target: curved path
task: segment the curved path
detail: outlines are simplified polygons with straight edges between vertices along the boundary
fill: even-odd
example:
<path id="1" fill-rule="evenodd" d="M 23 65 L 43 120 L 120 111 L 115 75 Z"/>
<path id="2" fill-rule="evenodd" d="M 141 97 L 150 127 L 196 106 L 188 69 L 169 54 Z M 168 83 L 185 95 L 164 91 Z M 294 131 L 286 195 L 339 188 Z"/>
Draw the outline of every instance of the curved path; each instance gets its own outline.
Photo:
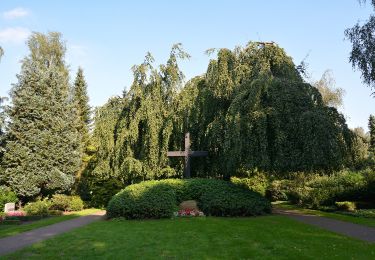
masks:
<path id="1" fill-rule="evenodd" d="M 375 243 L 375 228 L 334 219 L 319 216 L 315 215 L 305 214 L 294 210 L 274 209 L 274 213 L 289 217 L 296 220 L 301 222 L 319 227 L 324 229 L 330 231 L 343 235 L 354 238 L 371 243 Z"/>
<path id="2" fill-rule="evenodd" d="M 67 232 L 75 228 L 83 226 L 103 218 L 105 211 L 99 211 L 92 214 L 61 222 L 29 231 L 18 234 L 13 236 L 2 238 L 0 240 L 0 256 L 6 254 L 11 253 L 22 248 L 49 238 L 53 237 L 53 236 Z"/>

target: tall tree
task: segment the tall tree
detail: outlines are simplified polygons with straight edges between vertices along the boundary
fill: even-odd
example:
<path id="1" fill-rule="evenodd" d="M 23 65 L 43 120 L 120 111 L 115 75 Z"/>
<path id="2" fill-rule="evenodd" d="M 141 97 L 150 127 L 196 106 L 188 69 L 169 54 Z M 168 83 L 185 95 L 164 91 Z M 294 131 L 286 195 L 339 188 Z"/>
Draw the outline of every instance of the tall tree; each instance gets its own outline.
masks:
<path id="1" fill-rule="evenodd" d="M 343 97 L 345 93 L 345 91 L 341 88 L 335 87 L 335 80 L 333 76 L 332 71 L 328 70 L 326 70 L 323 74 L 320 80 L 313 82 L 312 83 L 313 86 L 317 88 L 322 96 L 322 100 L 325 105 L 328 106 L 338 108 L 342 106 L 343 104 Z"/>
<path id="2" fill-rule="evenodd" d="M 362 78 L 364 83 L 368 85 L 373 89 L 375 88 L 375 63 L 373 62 L 375 59 L 375 15 L 371 14 L 368 20 L 362 25 L 358 23 L 351 28 L 345 29 L 345 34 L 346 38 L 350 40 L 352 44 L 352 48 L 349 59 L 352 64 L 353 68 L 359 69 L 362 74 Z M 371 4 L 375 10 L 375 0 L 371 0 Z M 358 2 L 362 3 L 366 2 L 366 0 L 361 0 Z"/>
<path id="3" fill-rule="evenodd" d="M 79 66 L 76 76 L 72 92 L 73 97 L 72 99 L 78 116 L 77 129 L 80 135 L 82 144 L 82 148 L 85 150 L 88 145 L 91 120 L 91 108 L 89 105 L 89 99 L 87 91 L 87 84 L 84 77 L 83 73 L 83 69 Z"/>
<path id="4" fill-rule="evenodd" d="M 6 97 L 1 97 L 0 95 L 0 162 L 4 151 L 5 137 L 4 131 L 5 125 L 5 121 L 6 117 L 5 112 L 5 107 L 4 103 L 9 99 Z M 4 53 L 4 52 L 0 45 L 0 61 L 2 57 Z"/>
<path id="5" fill-rule="evenodd" d="M 374 153 L 375 155 L 375 117 L 374 115 L 370 115 L 369 120 L 369 122 L 368 127 L 369 125 L 370 139 L 369 148 L 370 152 Z"/>
<path id="6" fill-rule="evenodd" d="M 14 84 L 11 93 L 12 105 L 8 112 L 10 120 L 8 131 L 9 138 L 6 145 L 6 149 L 3 159 L 4 172 L 0 178 L 17 193 L 19 197 L 26 199 L 41 195 L 45 196 L 55 192 L 64 192 L 69 190 L 74 182 L 75 173 L 80 165 L 79 150 L 79 140 L 77 131 L 73 123 L 74 111 L 72 104 L 69 99 L 69 79 L 67 67 L 65 63 L 65 55 L 66 49 L 61 37 L 61 33 L 51 32 L 47 34 L 33 33 L 30 37 L 27 44 L 31 53 L 22 60 L 21 72 L 17 76 L 18 82 Z"/>

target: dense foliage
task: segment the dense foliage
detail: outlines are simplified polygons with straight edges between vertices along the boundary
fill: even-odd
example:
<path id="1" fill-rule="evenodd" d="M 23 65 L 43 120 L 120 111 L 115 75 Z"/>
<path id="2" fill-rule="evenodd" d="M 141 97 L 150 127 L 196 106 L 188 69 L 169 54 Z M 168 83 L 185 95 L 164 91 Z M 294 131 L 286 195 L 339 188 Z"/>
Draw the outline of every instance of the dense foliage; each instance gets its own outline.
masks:
<path id="1" fill-rule="evenodd" d="M 82 68 L 79 68 L 77 72 L 75 80 L 72 91 L 72 98 L 76 111 L 78 117 L 78 121 L 76 123 L 76 127 L 78 132 L 80 136 L 81 143 L 82 153 L 86 153 L 87 146 L 89 145 L 89 135 L 91 120 L 91 108 L 89 105 L 89 99 L 87 91 L 87 84 L 84 77 Z"/>
<path id="2" fill-rule="evenodd" d="M 128 219 L 158 218 L 171 217 L 173 213 L 177 209 L 177 205 L 183 201 L 188 200 L 196 200 L 200 209 L 207 215 L 220 216 L 249 216 L 269 213 L 271 208 L 270 203 L 259 194 L 229 182 L 211 179 L 192 179 L 188 180 L 172 179 L 167 180 L 153 181 L 147 181 L 128 186 L 113 197 L 110 201 L 107 208 L 107 214 L 110 218 L 117 217 L 124 217 Z"/>
<path id="3" fill-rule="evenodd" d="M 316 208 L 323 206 L 335 206 L 335 203 L 344 201 L 359 202 L 367 204 L 370 203 L 373 208 L 375 199 L 375 173 L 371 169 L 357 172 L 347 171 L 338 172 L 331 175 L 307 175 L 302 173 L 296 174 L 289 179 L 273 181 L 268 190 L 268 194 L 272 200 L 290 200 L 295 203 L 309 207 Z"/>
<path id="4" fill-rule="evenodd" d="M 358 23 L 351 28 L 346 29 L 345 34 L 352 44 L 352 48 L 349 59 L 352 64 L 353 68 L 359 69 L 362 74 L 362 78 L 364 83 L 370 85 L 373 89 L 375 85 L 375 72 L 374 59 L 375 33 L 374 35 L 375 27 L 375 17 L 372 13 L 368 20 L 362 26 Z M 375 7 L 375 1 L 371 0 L 371 3 L 374 9 Z M 360 2 L 366 2 L 365 0 Z"/>
<path id="5" fill-rule="evenodd" d="M 18 199 L 15 193 L 8 187 L 4 186 L 0 186 L 0 211 L 3 211 L 4 205 L 7 203 L 14 203 L 18 202 Z"/>
<path id="6" fill-rule="evenodd" d="M 224 49 L 218 50 L 217 59 L 212 59 L 205 74 L 194 78 L 181 88 L 183 76 L 178 67 L 177 58 L 187 58 L 180 45 L 173 46 L 168 62 L 155 70 L 152 57 L 147 55 L 144 63 L 134 67 L 134 81 L 128 92 L 121 97 L 113 98 L 96 112 L 93 137 L 97 150 L 86 171 L 87 184 L 83 190 L 100 192 L 95 184 L 108 180 L 120 184 L 130 184 L 144 180 L 168 178 L 182 175 L 182 160 L 177 158 L 166 158 L 167 150 L 182 150 L 184 132 L 190 131 L 192 139 L 192 150 L 209 150 L 209 158 L 194 158 L 192 163 L 193 177 L 216 177 L 228 179 L 244 170 L 274 172 L 281 174 L 294 171 L 334 171 L 353 164 L 355 160 L 355 135 L 348 129 L 344 117 L 333 107 L 326 106 L 319 91 L 309 84 L 304 83 L 291 58 L 275 44 L 249 43 L 246 47 L 233 50 Z M 96 195 L 91 193 L 88 198 Z"/>
<path id="7" fill-rule="evenodd" d="M 49 209 L 53 210 L 70 211 L 79 211 L 83 209 L 84 205 L 82 199 L 78 196 L 70 196 L 62 194 L 54 194 L 50 201 L 51 203 Z"/>
<path id="8" fill-rule="evenodd" d="M 40 195 L 45 196 L 52 193 L 68 191 L 74 182 L 75 174 L 79 167 L 80 161 L 79 151 L 80 147 L 79 136 L 75 127 L 75 115 L 73 106 L 69 98 L 69 80 L 67 67 L 64 60 L 65 52 L 65 46 L 62 41 L 59 33 L 50 33 L 46 35 L 34 32 L 27 43 L 31 53 L 23 59 L 21 72 L 17 75 L 18 83 L 14 84 L 11 92 L 12 104 L 8 112 L 10 122 L 7 131 L 8 138 L 2 163 L 4 169 L 0 175 L 0 181 L 6 184 L 22 198 L 32 198 Z"/>

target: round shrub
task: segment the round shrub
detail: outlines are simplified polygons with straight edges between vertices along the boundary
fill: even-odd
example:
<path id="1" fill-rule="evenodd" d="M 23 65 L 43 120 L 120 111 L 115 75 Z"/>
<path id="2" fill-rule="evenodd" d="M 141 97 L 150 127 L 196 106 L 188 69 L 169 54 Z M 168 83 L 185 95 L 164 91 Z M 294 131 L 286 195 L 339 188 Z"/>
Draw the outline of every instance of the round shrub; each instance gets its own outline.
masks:
<path id="1" fill-rule="evenodd" d="M 2 211 L 6 203 L 14 203 L 18 202 L 18 199 L 15 193 L 8 187 L 4 186 L 0 186 L 0 211 Z"/>
<path id="2" fill-rule="evenodd" d="M 150 181 L 128 186 L 113 197 L 108 204 L 107 215 L 109 218 L 120 217 L 124 217 L 128 219 L 137 219 L 162 218 L 171 217 L 176 208 L 176 194 L 170 185 L 166 185 L 160 181 Z"/>
<path id="3" fill-rule="evenodd" d="M 50 209 L 55 210 L 65 211 L 68 209 L 70 202 L 70 197 L 66 195 L 62 194 L 54 194 L 51 200 L 51 204 Z"/>
<path id="4" fill-rule="evenodd" d="M 84 204 L 82 200 L 79 196 L 70 196 L 70 200 L 69 204 L 68 211 L 79 211 L 83 209 L 84 205 Z"/>
<path id="5" fill-rule="evenodd" d="M 242 186 L 248 189 L 259 193 L 264 196 L 266 195 L 266 190 L 268 185 L 268 181 L 265 175 L 258 174 L 258 175 L 253 176 L 248 178 L 244 178 L 232 177 L 231 180 L 232 183 Z"/>
<path id="6" fill-rule="evenodd" d="M 48 216 L 49 214 L 49 210 L 48 210 L 51 204 L 48 200 L 39 200 L 37 201 L 28 203 L 24 208 L 23 210 L 25 211 L 28 216 Z"/>
<path id="7" fill-rule="evenodd" d="M 265 214 L 270 212 L 271 208 L 270 202 L 263 197 L 258 193 L 226 181 L 211 179 L 191 179 L 187 180 L 173 179 L 153 181 L 147 181 L 128 186 L 113 197 L 110 201 L 107 208 L 107 214 L 110 218 L 117 217 L 124 217 L 128 219 L 159 218 L 164 218 L 171 217 L 176 210 L 179 203 L 188 200 L 196 200 L 200 209 L 207 215 L 218 216 L 249 216 Z"/>
<path id="8" fill-rule="evenodd" d="M 50 209 L 52 210 L 71 211 L 78 211 L 82 210 L 84 205 L 82 199 L 78 196 L 70 196 L 62 194 L 54 194 L 51 200 L 51 204 Z"/>

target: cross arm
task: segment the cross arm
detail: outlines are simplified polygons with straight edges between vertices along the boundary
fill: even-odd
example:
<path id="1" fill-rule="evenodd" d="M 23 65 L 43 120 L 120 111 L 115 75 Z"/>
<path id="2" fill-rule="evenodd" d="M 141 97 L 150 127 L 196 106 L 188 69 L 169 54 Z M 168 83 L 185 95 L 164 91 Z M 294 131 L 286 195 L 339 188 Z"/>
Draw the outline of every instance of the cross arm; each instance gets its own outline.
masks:
<path id="1" fill-rule="evenodd" d="M 168 151 L 167 154 L 168 157 L 184 157 L 185 155 L 185 151 Z"/>
<path id="2" fill-rule="evenodd" d="M 192 157 L 195 157 L 208 156 L 208 152 L 206 151 L 192 151 L 188 154 Z"/>

